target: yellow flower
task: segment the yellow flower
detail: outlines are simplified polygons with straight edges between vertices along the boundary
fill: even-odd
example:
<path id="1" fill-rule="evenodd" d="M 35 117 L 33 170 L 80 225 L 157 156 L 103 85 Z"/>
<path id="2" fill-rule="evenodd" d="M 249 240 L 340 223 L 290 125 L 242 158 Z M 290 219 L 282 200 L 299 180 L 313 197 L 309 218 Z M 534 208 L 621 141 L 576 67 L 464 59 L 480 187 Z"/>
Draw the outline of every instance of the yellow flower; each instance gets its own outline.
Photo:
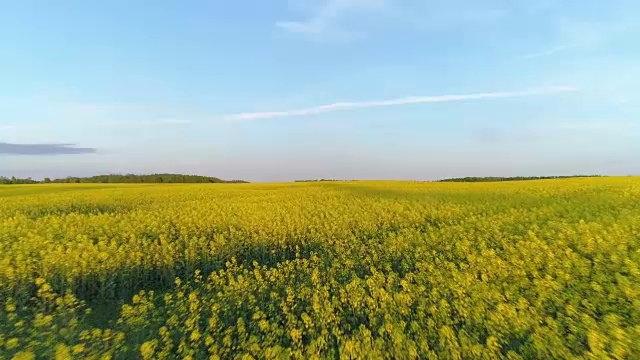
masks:
<path id="1" fill-rule="evenodd" d="M 62 344 L 56 345 L 55 360 L 63 360 L 72 359 L 69 349 L 66 345 Z"/>
<path id="2" fill-rule="evenodd" d="M 7 302 L 5 306 L 5 309 L 7 313 L 12 313 L 16 311 L 16 307 L 14 303 L 10 301 L 11 302 Z"/>
<path id="3" fill-rule="evenodd" d="M 205 339 L 205 344 L 206 346 L 210 346 L 215 342 L 214 338 L 209 335 L 207 335 Z"/>
<path id="4" fill-rule="evenodd" d="M 200 339 L 201 335 L 197 329 L 195 330 L 193 330 L 190 336 L 190 340 L 193 342 L 197 342 Z"/>
<path id="5" fill-rule="evenodd" d="M 301 340 L 302 338 L 302 332 L 298 329 L 292 329 L 290 332 L 291 339 L 297 342 Z"/>
<path id="6" fill-rule="evenodd" d="M 33 352 L 29 351 L 20 351 L 11 359 L 14 360 L 31 360 L 35 359 L 35 355 Z"/>
<path id="7" fill-rule="evenodd" d="M 148 341 L 142 344 L 140 348 L 140 352 L 144 360 L 145 359 L 152 359 L 155 352 L 155 349 L 157 345 L 157 343 L 154 339 L 154 341 Z"/>
<path id="8" fill-rule="evenodd" d="M 5 346 L 7 349 L 11 349 L 16 348 L 19 344 L 19 339 L 17 338 L 11 338 L 6 341 Z"/>
<path id="9" fill-rule="evenodd" d="M 73 345 L 72 351 L 74 354 L 78 354 L 84 351 L 85 349 L 85 348 L 84 344 L 79 344 L 74 346 Z"/>

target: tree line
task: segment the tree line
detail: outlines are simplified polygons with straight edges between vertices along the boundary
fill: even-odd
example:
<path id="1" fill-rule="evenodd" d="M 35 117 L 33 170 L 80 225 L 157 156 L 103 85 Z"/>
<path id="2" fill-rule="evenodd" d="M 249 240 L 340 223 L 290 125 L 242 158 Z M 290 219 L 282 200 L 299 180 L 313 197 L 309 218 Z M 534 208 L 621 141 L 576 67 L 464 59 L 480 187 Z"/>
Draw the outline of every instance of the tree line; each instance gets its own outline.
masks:
<path id="1" fill-rule="evenodd" d="M 577 178 L 580 177 L 600 177 L 603 175 L 571 175 L 569 176 L 532 176 L 524 177 L 526 176 L 508 177 L 472 177 L 454 178 L 439 180 L 436 182 L 490 182 L 513 181 L 538 180 L 555 179 Z"/>
<path id="2" fill-rule="evenodd" d="M 353 180 L 347 180 L 329 179 L 310 179 L 308 180 L 296 180 L 293 182 L 332 182 L 349 181 L 355 181 Z"/>
<path id="3" fill-rule="evenodd" d="M 225 180 L 215 177 L 211 177 L 194 175 L 172 174 L 161 174 L 141 175 L 127 174 L 125 175 L 114 174 L 110 175 L 103 175 L 88 177 L 69 177 L 58 179 L 54 179 L 46 178 L 41 181 L 31 179 L 33 178 L 0 177 L 0 184 L 29 184 L 52 183 L 247 183 L 246 181 L 240 180 Z M 560 179 L 582 177 L 600 177 L 603 175 L 573 175 L 569 176 L 539 176 L 497 177 L 470 177 L 454 178 L 439 180 L 436 182 L 491 182 L 514 181 L 556 179 Z M 313 180 L 295 180 L 295 182 L 319 182 L 342 181 L 349 181 L 347 180 L 325 179 L 317 179 Z"/>
<path id="4" fill-rule="evenodd" d="M 69 177 L 58 179 L 54 179 L 46 178 L 41 181 L 34 180 L 30 178 L 22 179 L 14 177 L 0 177 L 0 184 L 28 184 L 51 183 L 246 183 L 246 181 L 238 180 L 225 180 L 215 177 L 211 177 L 194 175 L 172 174 L 161 174 L 141 175 L 127 174 L 125 175 L 114 174 L 110 175 L 103 175 L 88 177 Z"/>
<path id="5" fill-rule="evenodd" d="M 24 179 L 13 177 L 10 178 L 6 177 L 0 177 L 0 184 L 35 184 L 39 183 L 39 182 L 30 178 L 24 178 Z"/>

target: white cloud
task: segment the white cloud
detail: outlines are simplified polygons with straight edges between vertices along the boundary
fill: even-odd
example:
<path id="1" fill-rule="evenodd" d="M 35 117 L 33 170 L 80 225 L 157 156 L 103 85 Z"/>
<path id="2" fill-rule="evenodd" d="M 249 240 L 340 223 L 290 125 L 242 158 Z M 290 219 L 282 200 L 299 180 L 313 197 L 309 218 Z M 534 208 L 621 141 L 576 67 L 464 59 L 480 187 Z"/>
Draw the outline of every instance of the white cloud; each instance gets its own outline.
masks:
<path id="1" fill-rule="evenodd" d="M 349 40 L 363 37 L 374 23 L 376 28 L 389 21 L 399 26 L 410 27 L 422 31 L 439 31 L 459 27 L 468 24 L 490 24 L 502 19 L 512 12 L 508 9 L 503 7 L 501 3 L 495 1 L 483 2 L 477 2 L 470 0 L 429 1 L 418 0 L 290 0 L 291 7 L 302 13 L 301 19 L 295 20 L 288 19 L 276 22 L 276 26 L 288 32 L 307 35 L 312 37 L 326 39 Z"/>
<path id="2" fill-rule="evenodd" d="M 522 56 L 521 59 L 529 59 L 545 57 L 555 55 L 569 50 L 578 48 L 583 49 L 595 48 L 601 45 L 617 33 L 625 31 L 626 27 L 619 24 L 601 23 L 590 21 L 565 18 L 560 20 L 558 26 L 557 43 L 561 44 L 542 51 L 536 52 Z"/>
<path id="3" fill-rule="evenodd" d="M 423 103 L 434 103 L 499 98 L 519 97 L 550 94 L 579 91 L 577 88 L 565 86 L 552 87 L 516 92 L 498 92 L 452 95 L 424 96 L 415 96 L 396 99 L 376 101 L 346 102 L 341 102 L 303 109 L 299 109 L 280 111 L 264 112 L 242 113 L 222 116 L 222 120 L 232 121 L 264 119 L 313 115 L 324 113 L 369 108 L 393 106 Z"/>
<path id="4" fill-rule="evenodd" d="M 564 51 L 574 48 L 575 48 L 579 45 L 576 43 L 570 43 L 572 44 L 567 44 L 553 47 L 549 49 L 543 51 L 532 53 L 522 56 L 522 59 L 530 59 L 544 57 L 551 56 Z"/>
<path id="5" fill-rule="evenodd" d="M 626 33 L 634 28 L 625 22 L 599 22 L 568 18 L 563 18 L 558 22 L 557 37 L 556 43 L 562 44 L 542 51 L 536 52 L 522 56 L 521 59 L 530 59 L 550 56 L 576 48 L 585 49 L 590 49 L 597 48 L 605 43 L 610 39 L 618 35 Z"/>
<path id="6" fill-rule="evenodd" d="M 385 7 L 386 0 L 319 0 L 316 6 L 312 6 L 306 19 L 297 21 L 280 21 L 276 23 L 276 26 L 290 32 L 312 35 L 328 34 L 348 36 L 355 34 L 350 30 L 342 29 L 338 23 L 340 18 L 349 13 L 364 11 L 380 10 Z"/>

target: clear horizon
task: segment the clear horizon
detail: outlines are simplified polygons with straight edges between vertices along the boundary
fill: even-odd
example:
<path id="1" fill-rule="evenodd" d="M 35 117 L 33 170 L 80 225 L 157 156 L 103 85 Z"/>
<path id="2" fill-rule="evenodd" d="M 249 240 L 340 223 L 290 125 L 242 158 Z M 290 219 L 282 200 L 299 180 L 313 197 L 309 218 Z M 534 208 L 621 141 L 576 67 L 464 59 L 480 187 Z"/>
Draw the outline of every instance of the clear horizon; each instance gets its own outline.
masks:
<path id="1" fill-rule="evenodd" d="M 640 80 L 639 3 L 628 0 L 598 1 L 495 1 L 303 0 L 215 2 L 201 0 L 186 4 L 161 0 L 152 7 L 121 0 L 100 3 L 62 2 L 54 4 L 36 0 L 5 4 L 0 21 L 0 176 L 51 178 L 119 173 L 184 173 L 260 182 L 329 178 L 346 179 L 430 180 L 470 176 L 640 175 L 640 96 L 635 88 Z"/>

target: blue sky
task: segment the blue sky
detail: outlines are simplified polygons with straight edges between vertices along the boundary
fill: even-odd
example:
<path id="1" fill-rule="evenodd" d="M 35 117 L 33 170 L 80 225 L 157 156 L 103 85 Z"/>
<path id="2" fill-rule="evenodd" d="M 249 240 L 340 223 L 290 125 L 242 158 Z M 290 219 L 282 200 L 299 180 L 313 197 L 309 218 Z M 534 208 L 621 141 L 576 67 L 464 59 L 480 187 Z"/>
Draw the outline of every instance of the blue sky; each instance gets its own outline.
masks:
<path id="1" fill-rule="evenodd" d="M 429 0 L 119 1 L 23 1 L 5 2 L 0 19 L 0 176 L 56 177 L 110 173 L 182 172 L 256 181 L 274 181 L 315 178 L 366 179 L 433 179 L 453 176 L 599 174 L 640 174 L 640 52 L 639 2 L 628 0 L 485 0 Z"/>

